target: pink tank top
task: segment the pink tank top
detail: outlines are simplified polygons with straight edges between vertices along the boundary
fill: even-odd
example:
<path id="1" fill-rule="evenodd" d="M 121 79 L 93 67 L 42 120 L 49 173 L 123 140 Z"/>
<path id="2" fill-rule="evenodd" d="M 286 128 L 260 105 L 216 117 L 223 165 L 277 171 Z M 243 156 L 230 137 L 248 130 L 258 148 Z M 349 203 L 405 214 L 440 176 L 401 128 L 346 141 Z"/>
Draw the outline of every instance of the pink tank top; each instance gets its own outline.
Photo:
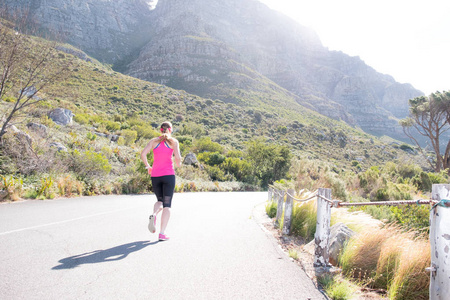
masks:
<path id="1" fill-rule="evenodd" d="M 172 157 L 174 149 L 170 148 L 166 141 L 159 143 L 153 150 L 154 157 L 152 169 L 151 177 L 157 177 L 169 175 L 175 175 Z"/>

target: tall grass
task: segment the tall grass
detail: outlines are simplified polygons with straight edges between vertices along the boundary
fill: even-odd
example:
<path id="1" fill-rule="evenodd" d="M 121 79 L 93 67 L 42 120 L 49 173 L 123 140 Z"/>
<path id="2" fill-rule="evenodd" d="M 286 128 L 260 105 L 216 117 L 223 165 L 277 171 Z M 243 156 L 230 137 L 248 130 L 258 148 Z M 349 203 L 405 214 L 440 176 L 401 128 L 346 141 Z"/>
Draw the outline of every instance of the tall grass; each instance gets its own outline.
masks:
<path id="1" fill-rule="evenodd" d="M 388 226 L 377 230 L 373 230 L 361 233 L 351 238 L 341 254 L 339 261 L 345 275 L 355 278 L 362 283 L 371 287 L 387 289 L 390 299 L 397 300 L 416 299 L 428 299 L 428 293 L 429 275 L 425 272 L 425 268 L 430 265 L 430 258 L 429 241 L 414 239 L 414 233 L 401 231 L 397 226 Z"/>
<path id="2" fill-rule="evenodd" d="M 395 272 L 395 276 L 389 288 L 389 294 L 392 299 L 403 300 L 411 299 L 418 300 L 422 300 L 429 299 L 429 286 L 430 276 L 428 272 L 426 272 L 425 268 L 430 266 L 431 260 L 431 254 L 429 242 L 422 240 L 418 240 L 412 242 L 404 247 L 399 260 L 399 264 Z"/>
<path id="3" fill-rule="evenodd" d="M 294 203 L 294 205 L 291 223 L 291 234 L 296 235 L 303 237 L 308 241 L 313 239 L 315 234 L 317 217 L 317 209 L 315 201 L 311 201 L 304 203 Z"/>

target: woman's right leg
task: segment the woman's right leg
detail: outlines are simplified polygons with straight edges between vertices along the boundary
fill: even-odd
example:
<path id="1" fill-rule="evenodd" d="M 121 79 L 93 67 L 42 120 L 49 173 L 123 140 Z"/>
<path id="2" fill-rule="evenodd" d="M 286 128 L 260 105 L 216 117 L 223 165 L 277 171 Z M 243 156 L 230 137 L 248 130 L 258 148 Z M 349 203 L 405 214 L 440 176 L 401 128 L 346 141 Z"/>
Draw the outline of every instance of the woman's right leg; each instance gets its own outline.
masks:
<path id="1" fill-rule="evenodd" d="M 163 234 L 164 234 L 165 230 L 167 226 L 168 222 L 169 221 L 171 212 L 170 211 L 170 207 L 164 207 L 163 210 L 161 218 L 161 226 L 160 233 Z"/>

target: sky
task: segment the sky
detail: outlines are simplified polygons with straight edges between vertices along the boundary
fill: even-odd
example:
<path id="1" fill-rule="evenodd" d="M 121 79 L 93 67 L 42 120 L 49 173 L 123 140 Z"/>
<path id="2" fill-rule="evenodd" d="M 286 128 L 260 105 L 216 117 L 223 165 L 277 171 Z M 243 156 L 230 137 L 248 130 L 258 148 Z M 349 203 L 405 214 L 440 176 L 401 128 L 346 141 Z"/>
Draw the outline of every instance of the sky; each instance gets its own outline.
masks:
<path id="1" fill-rule="evenodd" d="M 312 28 L 318 35 L 323 45 L 331 50 L 338 50 L 352 56 L 358 56 L 378 72 L 391 75 L 397 81 L 401 83 L 409 83 L 427 95 L 437 91 L 450 91 L 450 0 L 444 0 L 308 0 L 259 0 L 272 9 L 279 11 L 292 18 L 302 25 Z"/>

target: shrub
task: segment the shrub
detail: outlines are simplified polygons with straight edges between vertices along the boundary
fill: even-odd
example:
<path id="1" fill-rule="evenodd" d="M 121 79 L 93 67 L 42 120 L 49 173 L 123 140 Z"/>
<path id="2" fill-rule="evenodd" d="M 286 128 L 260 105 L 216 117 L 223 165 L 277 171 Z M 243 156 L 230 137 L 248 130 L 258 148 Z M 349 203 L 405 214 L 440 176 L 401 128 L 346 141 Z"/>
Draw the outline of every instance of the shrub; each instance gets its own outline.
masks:
<path id="1" fill-rule="evenodd" d="M 272 144 L 268 144 L 262 139 L 256 139 L 247 143 L 247 153 L 246 158 L 250 163 L 252 167 L 253 173 L 261 182 L 261 187 L 267 187 L 269 183 L 274 182 L 283 178 L 287 178 L 292 156 L 289 147 Z"/>
<path id="2" fill-rule="evenodd" d="M 181 128 L 179 132 L 180 135 L 188 135 L 192 136 L 196 138 L 203 138 L 206 133 L 204 126 L 204 125 L 199 124 L 191 122 L 190 123 L 184 124 L 183 125 Z"/>
<path id="3" fill-rule="evenodd" d="M 229 174 L 225 174 L 223 170 L 216 166 L 208 166 L 205 168 L 212 181 L 231 181 L 233 180 L 233 176 Z"/>
<path id="4" fill-rule="evenodd" d="M 40 186 L 36 187 L 36 194 L 37 198 L 44 199 L 52 199 L 56 196 L 55 195 L 52 190 L 53 185 L 54 181 L 52 177 L 48 176 L 49 177 L 45 177 L 41 178 L 41 182 Z"/>
<path id="5" fill-rule="evenodd" d="M 80 124 L 85 125 L 89 123 L 89 116 L 85 114 L 79 113 L 77 114 L 73 117 L 74 121 L 75 121 Z"/>
<path id="6" fill-rule="evenodd" d="M 75 172 L 82 178 L 97 176 L 106 175 L 111 171 L 111 166 L 107 159 L 102 153 L 97 153 L 89 150 L 82 152 L 77 151 L 79 150 L 75 150 L 71 153 L 72 163 L 72 167 Z"/>
<path id="7" fill-rule="evenodd" d="M 402 144 L 401 146 L 400 144 L 400 149 L 404 151 L 411 152 L 409 153 L 414 153 L 414 151 L 413 147 L 409 146 L 411 145 L 406 144 Z"/>
<path id="8" fill-rule="evenodd" d="M 159 136 L 159 133 L 154 130 L 151 126 L 145 125 L 134 125 L 136 126 L 132 126 L 131 129 L 137 132 L 137 139 L 151 139 L 155 137 Z"/>
<path id="9" fill-rule="evenodd" d="M 197 153 L 209 151 L 207 152 L 214 152 L 223 153 L 224 151 L 223 146 L 215 142 L 211 141 L 211 137 L 202 137 L 194 142 L 194 148 Z"/>
<path id="10" fill-rule="evenodd" d="M 97 136 L 97 135 L 90 133 L 92 132 L 87 132 L 86 137 L 88 140 L 92 141 L 96 140 Z"/>
<path id="11" fill-rule="evenodd" d="M 402 226 L 405 229 L 417 230 L 423 232 L 429 232 L 429 207 L 425 206 L 411 205 L 403 205 L 405 206 L 393 207 L 390 208 L 392 212 L 396 222 Z"/>
<path id="12" fill-rule="evenodd" d="M 199 153 L 197 157 L 198 160 L 207 164 L 211 166 L 218 165 L 222 164 L 225 160 L 225 156 L 224 156 L 218 152 L 206 152 L 202 153 Z"/>
<path id="13" fill-rule="evenodd" d="M 228 173 L 233 175 L 238 181 L 254 184 L 257 182 L 256 178 L 252 174 L 252 170 L 251 165 L 247 160 L 231 157 L 227 157 L 219 167 Z"/>
<path id="14" fill-rule="evenodd" d="M 124 141 L 123 141 L 125 145 L 131 145 L 136 141 L 138 134 L 135 130 L 125 129 L 124 128 L 121 132 L 121 137 L 123 137 Z"/>
<path id="15" fill-rule="evenodd" d="M 74 182 L 75 180 L 70 176 L 72 175 L 67 175 L 67 176 L 60 178 L 57 181 L 58 192 L 60 196 L 65 196 L 69 197 L 72 196 L 75 187 Z"/>
<path id="16" fill-rule="evenodd" d="M 23 189 L 23 179 L 21 178 L 17 178 L 13 176 L 8 176 L 10 177 L 0 175 L 1 179 L 0 184 L 0 190 L 1 190 L 5 191 L 6 195 L 3 195 L 4 199 L 9 199 L 13 201 L 19 200 L 22 195 Z M 0 202 L 2 200 L 3 200 L 0 196 Z"/>

